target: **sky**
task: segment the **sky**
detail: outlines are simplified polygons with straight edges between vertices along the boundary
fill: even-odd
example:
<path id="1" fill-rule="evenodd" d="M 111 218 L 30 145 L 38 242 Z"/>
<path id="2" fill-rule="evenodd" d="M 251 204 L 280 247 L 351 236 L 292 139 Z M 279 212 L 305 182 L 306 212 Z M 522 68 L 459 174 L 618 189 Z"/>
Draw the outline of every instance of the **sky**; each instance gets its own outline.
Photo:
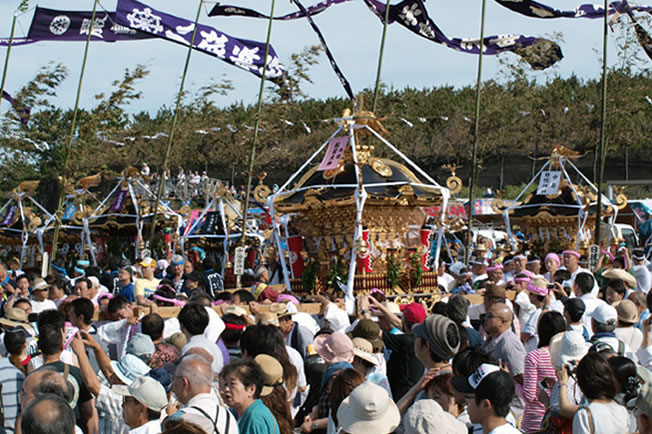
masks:
<path id="1" fill-rule="evenodd" d="M 112 82 L 122 77 L 126 69 L 144 63 L 151 72 L 149 77 L 138 85 L 143 97 L 128 108 L 130 112 L 148 111 L 154 113 L 163 105 L 173 106 L 186 56 L 187 48 L 167 41 L 154 39 L 113 43 L 91 42 L 81 100 L 82 107 L 92 107 L 95 95 L 110 91 Z M 458 87 L 475 85 L 477 70 L 477 56 L 457 52 L 419 37 L 394 23 L 388 27 L 381 81 L 396 89 L 408 87 L 419 89 L 447 85 Z M 513 33 L 544 37 L 558 31 L 563 35 L 562 50 L 565 58 L 551 71 L 532 73 L 541 80 L 554 73 L 567 77 L 573 74 L 586 79 L 599 77 L 601 72 L 600 53 L 602 46 L 602 20 L 564 19 L 547 20 L 530 18 L 511 12 L 491 0 L 487 0 L 485 35 Z M 374 86 L 382 29 L 381 23 L 360 0 L 334 6 L 314 18 L 321 29 L 334 56 L 355 92 Z M 83 56 L 84 42 L 41 42 L 12 48 L 5 89 L 10 93 L 17 91 L 35 75 L 39 68 L 51 61 L 63 62 L 71 72 L 68 80 L 59 88 L 57 97 L 51 101 L 62 107 L 72 107 Z M 214 98 L 217 106 L 226 106 L 236 103 L 255 104 L 260 80 L 253 75 L 205 54 L 193 52 L 185 91 L 196 90 L 204 84 L 225 74 L 233 83 L 235 89 L 227 95 Z M 478 37 L 480 33 L 481 0 L 462 0 L 456 1 L 428 0 L 426 6 L 431 17 L 448 37 Z M 305 47 L 320 43 L 305 19 L 286 22 L 275 21 L 272 30 L 272 44 L 282 62 Z M 207 12 L 215 3 L 207 3 L 199 21 L 233 36 L 262 41 L 266 40 L 267 20 L 236 17 L 208 17 Z M 346 96 L 323 53 L 319 64 L 310 71 L 314 83 L 304 88 L 309 97 L 321 99 Z M 157 9 L 192 20 L 199 0 L 140 0 Z M 93 0 L 41 0 L 39 6 L 64 10 L 92 10 Z M 0 36 L 9 37 L 12 13 L 20 0 L 0 0 Z M 483 56 L 483 80 L 500 78 L 501 67 L 495 56 Z M 224 0 L 223 4 L 239 5 L 268 13 L 270 1 Z M 27 34 L 33 11 L 19 17 L 17 37 Z M 545 4 L 562 9 L 572 9 L 578 5 L 567 0 L 542 0 Z M 296 11 L 289 1 L 278 0 L 275 15 Z M 611 65 L 618 59 L 611 32 L 607 58 Z M 116 0 L 101 0 L 100 4 L 108 10 L 115 10 Z M 6 48 L 0 46 L 0 59 L 5 60 Z M 504 57 L 516 59 L 515 55 L 508 53 Z M 317 3 L 304 0 L 305 6 Z"/>

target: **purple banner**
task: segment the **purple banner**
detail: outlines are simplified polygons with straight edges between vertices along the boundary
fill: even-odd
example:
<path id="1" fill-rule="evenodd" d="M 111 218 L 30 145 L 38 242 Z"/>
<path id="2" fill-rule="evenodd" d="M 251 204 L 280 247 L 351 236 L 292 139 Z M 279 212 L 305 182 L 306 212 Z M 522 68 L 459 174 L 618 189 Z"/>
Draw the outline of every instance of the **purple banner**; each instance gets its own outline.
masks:
<path id="1" fill-rule="evenodd" d="M 11 45 L 14 46 L 26 45 L 34 43 L 39 41 L 36 41 L 25 38 L 15 38 L 11 41 Z M 10 38 L 0 38 L 0 46 L 9 46 Z"/>
<path id="2" fill-rule="evenodd" d="M 13 222 L 15 217 L 18 210 L 18 206 L 14 205 L 10 206 L 0 224 L 2 226 L 10 226 Z"/>
<path id="3" fill-rule="evenodd" d="M 12 106 L 18 115 L 20 119 L 22 124 L 27 125 L 29 122 L 31 110 L 31 107 L 22 105 L 18 103 L 12 98 L 10 94 L 3 90 L 2 98 L 8 101 Z"/>
<path id="4" fill-rule="evenodd" d="M 28 40 L 37 41 L 47 40 L 52 41 L 86 41 L 90 30 L 92 40 L 110 42 L 153 38 L 153 36 L 116 23 L 115 12 L 97 12 L 94 23 L 91 27 L 92 12 L 76 11 L 63 11 L 37 7 L 27 36 Z"/>
<path id="5" fill-rule="evenodd" d="M 115 197 L 110 209 L 112 213 L 113 212 L 121 212 L 124 206 L 127 197 L 128 191 L 129 190 L 119 190 Z"/>
<path id="6" fill-rule="evenodd" d="M 206 25 L 198 24 L 195 40 L 191 42 L 195 22 L 158 11 L 144 4 L 134 0 L 119 0 L 116 15 L 116 21 L 120 25 L 187 46 L 192 43 L 193 48 L 204 53 L 214 56 L 228 63 L 260 76 L 265 64 L 265 43 L 235 38 Z M 284 75 L 284 71 L 273 48 L 270 45 L 266 74 L 266 78 L 273 80 L 282 79 Z"/>
<path id="7" fill-rule="evenodd" d="M 299 0 L 293 0 L 301 12 L 305 15 L 314 31 L 319 39 L 333 69 L 348 96 L 352 100 L 356 99 L 351 88 L 350 84 L 335 61 L 335 59 L 327 45 L 322 33 L 312 18 L 311 13 L 301 4 Z"/>
<path id="8" fill-rule="evenodd" d="M 479 39 L 450 38 L 445 35 L 429 16 L 422 0 L 405 0 L 390 7 L 388 25 L 396 22 L 414 33 L 431 41 L 461 52 L 473 54 L 480 54 L 480 43 Z M 541 38 L 509 34 L 485 37 L 483 41 L 484 54 L 495 55 L 505 52 L 513 52 L 522 57 L 535 69 L 545 69 L 563 58 L 560 47 L 554 42 Z M 222 5 L 214 7 L 209 15 L 240 16 L 262 18 L 267 16 L 250 9 L 233 6 Z M 288 20 L 302 18 L 313 14 L 313 10 L 318 13 L 333 5 L 343 3 L 350 0 L 325 0 L 313 6 L 307 7 L 305 12 L 294 13 L 274 18 L 281 20 Z M 369 9 L 384 23 L 386 4 L 375 0 L 364 0 Z"/>
<path id="9" fill-rule="evenodd" d="M 560 10 L 533 0 L 522 0 L 518 2 L 507 0 L 496 0 L 497 3 L 513 11 L 523 15 L 535 18 L 549 19 L 560 18 L 576 18 L 599 19 L 604 18 L 604 8 L 596 4 L 582 4 L 571 10 Z M 624 12 L 623 6 L 627 3 L 623 1 L 621 2 L 613 2 L 608 5 L 608 14 L 611 15 L 617 12 L 620 13 Z M 636 5 L 638 6 L 628 6 L 631 10 L 642 12 L 652 12 L 652 7 L 648 6 Z"/>

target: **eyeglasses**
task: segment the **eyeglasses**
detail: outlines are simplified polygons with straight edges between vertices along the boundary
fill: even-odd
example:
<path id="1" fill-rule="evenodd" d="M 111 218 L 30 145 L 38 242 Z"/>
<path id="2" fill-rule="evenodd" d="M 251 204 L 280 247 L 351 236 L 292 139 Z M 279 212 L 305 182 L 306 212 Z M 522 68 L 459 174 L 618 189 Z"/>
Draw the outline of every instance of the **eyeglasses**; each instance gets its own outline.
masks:
<path id="1" fill-rule="evenodd" d="M 485 318 L 489 319 L 496 318 L 501 320 L 504 321 L 505 319 L 490 312 L 485 315 Z"/>

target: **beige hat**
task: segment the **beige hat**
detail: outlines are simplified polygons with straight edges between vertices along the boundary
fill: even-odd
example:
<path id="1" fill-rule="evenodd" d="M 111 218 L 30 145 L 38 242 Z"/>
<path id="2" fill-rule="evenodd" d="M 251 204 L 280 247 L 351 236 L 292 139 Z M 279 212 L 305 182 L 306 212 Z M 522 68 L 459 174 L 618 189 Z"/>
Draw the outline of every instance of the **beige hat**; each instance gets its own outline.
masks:
<path id="1" fill-rule="evenodd" d="M 625 299 L 618 304 L 616 308 L 618 320 L 623 323 L 629 324 L 633 324 L 638 322 L 640 318 L 639 314 L 638 309 L 634 303 L 630 299 Z"/>
<path id="2" fill-rule="evenodd" d="M 222 314 L 224 315 L 228 314 L 232 314 L 237 316 L 242 317 L 247 315 L 247 311 L 241 307 L 236 305 L 229 305 L 225 307 L 223 307 Z"/>
<path id="3" fill-rule="evenodd" d="M 38 277 L 34 279 L 32 286 L 32 291 L 39 290 L 47 290 L 49 286 L 45 280 L 39 277 Z"/>
<path id="4" fill-rule="evenodd" d="M 337 418 L 342 429 L 350 434 L 388 433 L 394 431 L 399 425 L 401 418 L 398 408 L 385 389 L 369 381 L 365 381 L 354 389 L 348 397 L 342 401 L 337 411 Z"/>
<path id="5" fill-rule="evenodd" d="M 287 306 L 283 303 L 274 303 L 269 306 L 269 312 L 273 313 L 277 315 L 277 318 L 280 318 L 289 314 L 287 308 Z"/>
<path id="6" fill-rule="evenodd" d="M 174 346 L 180 351 L 187 343 L 187 339 L 185 335 L 181 332 L 176 332 L 170 336 L 167 340 L 168 343 Z"/>
<path id="7" fill-rule="evenodd" d="M 260 392 L 260 396 L 266 396 L 270 394 L 276 386 L 283 384 L 283 367 L 276 359 L 266 354 L 260 354 L 253 360 L 258 364 L 262 371 L 264 376 L 264 384 Z"/>
<path id="8" fill-rule="evenodd" d="M 634 288 L 638 285 L 635 277 L 627 271 L 620 269 L 611 268 L 603 272 L 602 276 L 608 279 L 618 279 L 623 280 L 626 286 L 630 288 Z"/>
<path id="9" fill-rule="evenodd" d="M 354 355 L 373 364 L 374 366 L 378 366 L 379 362 L 373 355 L 373 347 L 371 343 L 367 340 L 361 337 L 357 337 L 352 339 L 353 347 L 353 351 Z"/>
<path id="10" fill-rule="evenodd" d="M 465 424 L 459 421 L 451 414 L 443 410 L 441 406 L 435 401 L 431 399 L 422 399 L 415 402 L 408 410 L 403 419 L 405 434 L 439 433 L 454 434 L 466 434 L 468 430 Z"/>
<path id="11" fill-rule="evenodd" d="M 261 325 L 273 325 L 278 327 L 279 323 L 277 314 L 270 312 L 269 312 L 264 311 L 259 313 L 256 317 L 257 319 L 257 323 Z"/>

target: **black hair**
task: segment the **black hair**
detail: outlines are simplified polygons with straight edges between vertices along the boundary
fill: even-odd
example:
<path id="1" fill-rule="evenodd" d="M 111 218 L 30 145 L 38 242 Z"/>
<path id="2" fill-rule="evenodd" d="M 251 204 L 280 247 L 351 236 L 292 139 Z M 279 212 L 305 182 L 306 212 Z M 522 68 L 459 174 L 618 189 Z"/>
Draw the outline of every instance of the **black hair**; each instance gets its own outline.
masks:
<path id="1" fill-rule="evenodd" d="M 14 329 L 7 330 L 4 335 L 4 343 L 5 347 L 9 354 L 13 355 L 17 355 L 21 353 L 26 342 L 26 337 L 27 333 L 24 329 L 20 328 L 12 328 Z"/>
<path id="2" fill-rule="evenodd" d="M 456 323 L 457 328 L 458 328 L 460 347 L 460 349 L 465 348 L 468 346 L 468 331 L 466 327 L 462 324 L 460 323 Z"/>
<path id="3" fill-rule="evenodd" d="M 85 274 L 86 278 L 90 277 L 91 276 L 97 277 L 99 281 L 99 279 L 101 275 L 101 271 L 99 267 L 95 266 L 90 266 L 85 270 Z"/>
<path id="4" fill-rule="evenodd" d="M 590 273 L 584 272 L 579 272 L 575 278 L 574 283 L 579 289 L 582 294 L 587 294 L 591 292 L 593 288 L 594 284 L 594 277 Z"/>
<path id="5" fill-rule="evenodd" d="M 60 331 L 64 329 L 65 325 L 65 316 L 57 310 L 52 309 L 48 309 L 39 313 L 38 319 L 37 323 L 39 331 L 45 327 L 52 327 Z"/>
<path id="6" fill-rule="evenodd" d="M 253 295 L 250 291 L 243 289 L 239 290 L 238 290 L 233 293 L 233 297 L 238 296 L 240 300 L 241 303 L 247 303 L 256 301 Z"/>
<path id="7" fill-rule="evenodd" d="M 152 341 L 156 341 L 162 337 L 164 328 L 164 322 L 161 316 L 157 313 L 151 313 L 141 318 L 141 329 L 142 333 L 149 336 Z"/>
<path id="8" fill-rule="evenodd" d="M 237 343 L 240 339 L 244 331 L 244 328 L 239 330 L 235 329 L 231 329 L 227 327 L 220 336 L 224 343 L 228 345 L 233 345 Z M 246 324 L 246 322 L 244 318 L 240 316 L 230 313 L 223 315 L 223 320 L 225 324 L 232 324 L 238 326 L 242 326 Z"/>
<path id="9" fill-rule="evenodd" d="M 621 279 L 617 279 L 613 278 L 608 281 L 606 287 L 605 285 L 605 290 L 606 288 L 610 288 L 615 292 L 620 295 L 624 296 L 626 292 L 626 288 L 623 280 Z"/>
<path id="10" fill-rule="evenodd" d="M 483 349 L 476 347 L 467 347 L 454 356 L 452 366 L 455 374 L 467 377 L 474 373 L 482 364 L 498 364 L 498 361 L 490 354 Z"/>
<path id="11" fill-rule="evenodd" d="M 197 271 L 195 270 L 190 273 L 186 274 L 185 275 L 185 279 L 188 280 L 200 283 L 200 286 L 203 280 L 201 274 Z"/>
<path id="12" fill-rule="evenodd" d="M 62 290 L 67 294 L 69 293 L 68 288 L 68 282 L 62 277 L 56 277 L 58 278 L 54 278 L 50 285 L 56 286 L 57 288 Z"/>
<path id="13" fill-rule="evenodd" d="M 622 256 L 617 256 L 613 258 L 613 263 L 618 263 L 620 266 L 620 268 L 625 269 L 625 258 Z"/>
<path id="14" fill-rule="evenodd" d="M 213 300 L 211 296 L 204 291 L 199 287 L 193 291 L 190 296 L 189 301 L 201 304 L 206 306 L 210 306 Z"/>
<path id="15" fill-rule="evenodd" d="M 22 433 L 27 434 L 70 434 L 75 432 L 75 416 L 73 410 L 65 399 L 57 395 L 51 393 L 47 393 L 37 397 L 32 401 L 23 414 L 20 423 Z M 49 411 L 43 411 L 36 408 L 42 403 L 49 403 Z"/>
<path id="16" fill-rule="evenodd" d="M 570 280 L 572 276 L 570 272 L 568 270 L 564 269 L 558 269 L 554 274 L 554 282 L 562 284 L 565 281 Z"/>
<path id="17" fill-rule="evenodd" d="M 29 284 L 29 279 L 27 275 L 28 274 L 23 273 L 15 278 L 16 283 L 18 283 L 19 280 L 26 279 L 28 282 Z"/>
<path id="18" fill-rule="evenodd" d="M 239 359 L 234 361 L 224 367 L 220 374 L 220 378 L 225 378 L 230 375 L 232 375 L 238 378 L 245 388 L 255 385 L 254 399 L 259 398 L 264 382 L 264 375 L 262 370 L 258 364 L 252 359 Z"/>
<path id="19" fill-rule="evenodd" d="M 209 316 L 204 306 L 197 303 L 188 303 L 183 307 L 178 316 L 178 319 L 182 327 L 184 327 L 192 336 L 203 334 L 209 323 Z"/>
<path id="20" fill-rule="evenodd" d="M 48 324 L 45 324 L 39 327 L 39 336 L 38 347 L 44 355 L 53 355 L 62 351 L 63 343 L 63 337 L 61 329 Z"/>
<path id="21" fill-rule="evenodd" d="M 94 312 L 94 306 L 91 300 L 84 298 L 76 298 L 71 303 L 71 308 L 75 315 L 81 317 L 84 324 L 89 325 L 92 323 Z"/>
<path id="22" fill-rule="evenodd" d="M 215 300 L 218 301 L 218 300 L 231 301 L 233 297 L 233 294 L 229 291 L 223 291 L 216 294 L 215 295 Z"/>
<path id="23" fill-rule="evenodd" d="M 29 299 L 25 298 L 19 298 L 14 302 L 14 306 L 21 303 L 27 303 L 30 307 L 31 305 L 31 301 Z"/>
<path id="24" fill-rule="evenodd" d="M 75 285 L 78 283 L 85 283 L 88 289 L 92 289 L 93 286 L 91 281 L 87 278 L 85 277 L 81 277 L 75 280 Z"/>
<path id="25" fill-rule="evenodd" d="M 563 315 L 555 311 L 547 311 L 539 319 L 537 328 L 537 332 L 539 339 L 538 348 L 549 346 L 551 338 L 566 329 L 566 324 Z"/>
<path id="26" fill-rule="evenodd" d="M 626 403 L 637 396 L 640 383 L 637 373 L 637 366 L 631 359 L 621 356 L 613 356 L 608 361 L 615 379 L 616 379 L 619 387 L 619 392 L 623 394 L 623 402 Z"/>
<path id="27" fill-rule="evenodd" d="M 108 307 L 108 312 L 111 316 L 112 315 L 116 314 L 118 311 L 124 307 L 129 304 L 129 300 L 128 300 L 123 296 L 119 295 L 115 295 L 109 302 Z"/>
<path id="28" fill-rule="evenodd" d="M 153 299 L 153 295 L 157 295 L 157 296 L 162 297 L 173 300 L 176 298 L 177 294 L 173 287 L 173 283 L 167 279 L 161 281 L 158 287 L 155 291 L 154 294 L 150 296 L 149 299 L 154 300 L 157 305 L 164 307 L 169 307 L 174 306 L 174 303 L 165 301 L 157 300 Z M 166 280 L 171 283 L 162 283 Z"/>
<path id="29" fill-rule="evenodd" d="M 482 400 L 486 399 L 490 401 L 492 405 L 494 414 L 499 417 L 506 417 L 509 412 L 511 403 L 515 394 L 515 388 L 514 381 L 508 373 L 502 370 L 498 370 L 488 375 L 483 379 L 475 390 L 475 398 L 476 404 L 480 404 Z"/>
<path id="30" fill-rule="evenodd" d="M 590 352 L 579 361 L 576 373 L 577 377 L 577 383 L 583 393 L 589 401 L 596 399 L 613 399 L 617 392 L 617 384 L 607 359 L 600 352 Z"/>
<path id="31" fill-rule="evenodd" d="M 437 301 L 439 302 L 436 302 L 432 309 L 432 314 L 439 314 L 445 316 L 447 316 L 447 309 L 446 307 L 447 303 L 442 301 Z"/>
<path id="32" fill-rule="evenodd" d="M 149 421 L 156 420 L 160 419 L 161 415 L 161 413 L 160 411 L 156 411 L 149 408 L 147 408 L 146 412 L 147 418 Z"/>

